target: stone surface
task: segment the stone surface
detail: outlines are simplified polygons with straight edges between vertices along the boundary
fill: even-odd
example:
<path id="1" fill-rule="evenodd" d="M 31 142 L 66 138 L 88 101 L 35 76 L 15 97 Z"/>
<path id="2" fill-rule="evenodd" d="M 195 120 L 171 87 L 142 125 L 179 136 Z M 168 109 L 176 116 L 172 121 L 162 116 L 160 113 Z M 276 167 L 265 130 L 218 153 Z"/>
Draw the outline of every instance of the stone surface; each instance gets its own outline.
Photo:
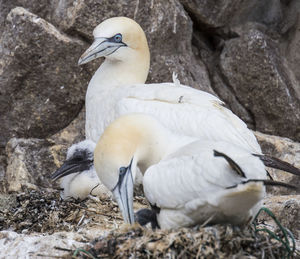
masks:
<path id="1" fill-rule="evenodd" d="M 1 192 L 20 192 L 24 186 L 32 189 L 41 188 L 49 188 L 54 186 L 49 177 L 51 173 L 53 173 L 64 159 L 64 148 L 60 145 L 56 145 L 45 140 L 37 139 L 19 139 L 13 138 L 8 143 L 6 147 L 7 157 L 8 155 L 6 173 L 4 177 L 5 189 L 0 191 Z"/>
<path id="2" fill-rule="evenodd" d="M 6 159 L 6 155 L 0 155 L 0 190 L 3 190 L 4 188 L 4 181 L 6 169 L 7 164 L 6 161 L 7 163 Z"/>
<path id="3" fill-rule="evenodd" d="M 244 33 L 238 38 L 232 39 L 226 42 L 220 58 L 220 64 L 222 73 L 233 90 L 240 103 L 253 115 L 255 123 L 255 129 L 266 133 L 288 137 L 300 141 L 300 89 L 291 70 L 288 67 L 285 59 L 281 57 L 275 42 L 258 29 L 252 23 L 244 28 Z"/>
<path id="4" fill-rule="evenodd" d="M 76 250 L 76 248 L 83 246 L 81 235 L 73 232 L 59 232 L 52 235 L 36 234 L 29 235 L 23 234 L 19 234 L 15 232 L 11 231 L 0 231 L 0 258 L 35 258 L 44 257 L 49 258 L 56 257 L 61 258 L 62 256 L 67 254 L 67 252 L 59 249 L 54 249 L 54 247 L 57 247 Z M 78 239 L 81 241 L 76 241 Z"/>
<path id="5" fill-rule="evenodd" d="M 293 10 L 297 10 L 298 12 L 296 16 L 297 18 L 298 16 L 298 20 L 294 27 L 290 32 L 284 43 L 284 50 L 289 66 L 293 71 L 297 79 L 299 88 L 300 88 L 300 68 L 299 70 L 300 64 L 300 51 L 299 53 L 300 45 L 300 1 L 293 1 L 295 2 Z M 293 16 L 293 14 L 289 14 L 289 16 Z"/>
<path id="6" fill-rule="evenodd" d="M 209 28 L 211 27 L 215 28 L 219 27 L 224 26 L 230 22 L 233 18 L 237 11 L 241 8 L 245 1 L 239 0 L 235 0 L 231 1 L 223 0 L 219 1 L 213 0 L 214 1 L 208 0 L 180 0 L 180 1 L 188 12 L 194 19 L 197 23 Z"/>
<path id="7" fill-rule="evenodd" d="M 300 2 L 296 0 L 289 0 L 285 1 L 275 0 L 262 1 L 258 0 L 248 1 L 225 1 L 179 0 L 194 22 L 193 46 L 201 53 L 206 48 L 211 52 L 204 55 L 200 55 L 208 69 L 212 88 L 218 96 L 226 102 L 228 106 L 252 128 L 272 134 L 284 136 L 299 140 L 299 98 L 299 59 L 298 55 L 299 27 L 299 20 Z M 266 80 L 270 86 L 281 84 L 284 93 L 280 93 L 275 87 L 272 88 L 273 98 L 269 98 L 269 93 L 265 91 L 260 91 L 261 98 L 256 99 L 257 92 L 253 92 L 252 103 L 260 105 L 255 109 L 249 102 L 244 100 L 246 90 L 251 95 L 251 86 L 257 85 L 257 83 L 265 85 Z M 229 51 L 232 58 L 236 64 L 235 68 L 222 67 L 225 58 L 220 53 L 224 47 L 223 53 L 228 54 L 228 48 L 232 47 Z M 266 45 L 267 52 L 260 51 L 259 39 L 255 39 L 256 36 L 262 38 Z M 253 28 L 259 31 L 260 35 L 250 35 Z M 281 96 L 278 108 L 276 112 L 277 104 L 275 98 Z M 252 47 L 254 43 L 259 49 L 248 49 L 248 45 Z M 240 89 L 245 83 L 249 85 L 244 91 Z M 241 78 L 231 86 L 232 81 L 236 81 L 236 76 Z M 268 96 L 267 103 L 263 102 L 264 96 Z M 273 103 L 274 108 L 270 111 L 270 103 Z M 272 66 L 273 72 L 267 71 Z M 275 122 L 280 115 L 279 123 Z M 256 26 L 247 26 L 251 23 Z M 257 68 L 256 72 L 251 68 Z M 266 67 L 264 62 L 269 63 Z M 284 61 L 286 56 L 288 62 Z"/>
<path id="8" fill-rule="evenodd" d="M 182 83 L 207 91 L 212 92 L 206 69 L 201 60 L 196 60 L 192 52 L 191 46 L 192 30 L 192 22 L 185 12 L 183 8 L 177 1 L 167 0 L 148 1 L 144 0 L 117 1 L 117 0 L 100 2 L 92 0 L 82 1 L 72 1 L 62 0 L 57 7 L 53 19 L 53 23 L 66 32 L 77 35 L 92 40 L 92 32 L 95 26 L 105 19 L 115 16 L 126 16 L 135 19 L 145 31 L 148 39 L 151 55 L 151 67 L 148 82 L 164 82 L 172 80 L 172 72 L 175 71 Z"/>
<path id="9" fill-rule="evenodd" d="M 276 0 L 269 0 L 265 1 L 255 0 L 250 1 L 236 0 L 232 1 L 222 0 L 214 1 L 206 0 L 180 0 L 180 1 L 196 23 L 200 26 L 204 26 L 203 30 L 212 29 L 218 29 L 224 27 L 230 27 L 234 25 L 242 24 L 248 22 L 256 22 L 267 26 L 275 30 L 280 30 L 284 23 L 287 28 L 289 24 L 284 20 L 290 20 L 285 15 L 291 8 L 288 7 L 289 3 L 284 3 L 284 1 Z M 291 2 L 290 0 L 285 2 Z"/>
<path id="10" fill-rule="evenodd" d="M 290 195 L 286 196 L 270 196 L 264 200 L 264 206 L 268 208 L 273 212 L 275 216 L 283 226 L 289 229 L 293 233 L 295 238 L 299 240 L 300 238 L 300 195 Z M 269 223 L 275 226 L 274 222 L 270 219 L 270 217 L 264 214 L 263 218 Z"/>
<path id="11" fill-rule="evenodd" d="M 50 0 L 41 0 L 37 1 L 25 0 L 0 0 L 0 7 L 1 5 L 0 12 L 0 36 L 6 22 L 6 18 L 8 14 L 13 8 L 18 6 L 26 8 L 29 11 L 40 16 L 41 17 L 47 20 L 50 20 L 51 15 L 53 11 L 52 4 L 56 1 Z"/>
<path id="12" fill-rule="evenodd" d="M 268 135 L 257 132 L 254 133 L 259 142 L 261 146 L 263 153 L 280 159 L 289 163 L 293 165 L 298 168 L 300 168 L 300 143 L 293 141 L 287 138 L 283 138 L 275 136 Z M 268 168 L 267 170 L 271 175 L 274 180 L 289 183 L 300 187 L 300 177 L 278 170 Z M 297 192 L 281 187 L 273 188 L 270 191 L 274 194 L 294 194 Z M 300 190 L 298 193 L 300 194 Z"/>
<path id="13" fill-rule="evenodd" d="M 35 137 L 40 138 L 48 136 L 58 131 L 68 125 L 78 113 L 83 105 L 86 87 L 91 75 L 84 69 L 77 67 L 77 61 L 78 57 L 85 49 L 88 46 L 81 41 L 74 39 L 62 34 L 54 27 L 42 19 L 20 7 L 14 9 L 9 13 L 3 35 L 0 41 L 0 110 L 2 111 L 0 117 L 0 146 L 4 147 L 7 141 L 12 137 Z"/>
<path id="14" fill-rule="evenodd" d="M 72 144 L 77 143 L 85 139 L 85 107 L 83 107 L 83 108 L 75 119 L 65 128 L 53 135 L 46 139 L 53 142 L 55 142 L 54 143 L 63 145 L 67 147 L 71 146 Z"/>

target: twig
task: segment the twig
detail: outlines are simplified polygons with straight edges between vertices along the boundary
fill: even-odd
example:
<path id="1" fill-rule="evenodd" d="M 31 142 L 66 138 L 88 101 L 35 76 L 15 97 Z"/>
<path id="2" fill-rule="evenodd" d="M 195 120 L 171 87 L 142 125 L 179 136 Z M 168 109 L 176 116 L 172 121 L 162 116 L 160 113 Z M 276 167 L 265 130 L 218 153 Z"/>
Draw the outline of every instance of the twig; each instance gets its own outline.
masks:
<path id="1" fill-rule="evenodd" d="M 85 214 L 83 214 L 77 225 L 77 227 L 80 226 L 85 216 Z"/>
<path id="2" fill-rule="evenodd" d="M 71 252 L 75 251 L 67 248 L 65 248 L 54 246 L 54 249 L 64 251 Z"/>
<path id="3" fill-rule="evenodd" d="M 62 258 L 62 256 L 51 255 L 41 254 L 35 254 L 40 257 L 45 257 L 50 258 L 48 257 L 55 258 Z"/>
<path id="4" fill-rule="evenodd" d="M 117 216 L 114 216 L 99 212 L 91 209 L 85 208 L 79 205 L 75 204 L 73 204 L 74 206 L 87 211 L 92 212 L 96 214 L 97 214 L 108 217 L 113 218 L 120 220 L 121 220 L 123 219 Z"/>

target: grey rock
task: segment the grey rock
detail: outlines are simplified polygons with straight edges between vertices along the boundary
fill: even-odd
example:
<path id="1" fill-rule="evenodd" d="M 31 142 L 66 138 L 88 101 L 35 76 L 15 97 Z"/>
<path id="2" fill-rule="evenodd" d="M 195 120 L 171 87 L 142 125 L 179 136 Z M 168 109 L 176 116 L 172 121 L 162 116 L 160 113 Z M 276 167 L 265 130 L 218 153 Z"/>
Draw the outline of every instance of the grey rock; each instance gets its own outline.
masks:
<path id="1" fill-rule="evenodd" d="M 71 144 L 77 143 L 85 139 L 85 106 L 80 112 L 76 118 L 65 128 L 61 130 L 55 134 L 47 138 L 50 142 L 54 142 L 54 143 L 63 145 L 67 147 L 73 145 Z"/>
<path id="2" fill-rule="evenodd" d="M 180 0 L 187 11 L 198 25 L 203 26 L 203 30 L 212 29 L 217 29 L 221 27 L 230 27 L 233 25 L 242 24 L 248 22 L 257 22 L 266 25 L 275 29 L 282 22 L 283 16 L 282 4 L 280 0 L 268 0 L 264 1 L 256 0 L 249 1 L 237 0 L 230 1 L 224 0 L 213 1 L 207 0 Z"/>
<path id="3" fill-rule="evenodd" d="M 219 27 L 224 26 L 230 22 L 233 18 L 236 12 L 241 9 L 245 1 L 241 0 L 235 0 L 231 1 L 223 0 L 219 1 L 213 0 L 215 1 L 207 0 L 179 0 L 183 5 L 187 11 L 194 19 L 197 23 L 209 28 L 210 26 L 215 28 Z"/>
<path id="4" fill-rule="evenodd" d="M 53 187 L 52 183 L 49 177 L 52 172 L 54 172 L 63 160 L 65 149 L 60 145 L 56 145 L 48 141 L 39 139 L 19 139 L 13 138 L 7 143 L 6 150 L 8 158 L 6 172 L 4 179 L 5 185 L 5 190 L 1 190 L 1 192 L 21 192 L 23 187 L 34 189 L 39 188 L 48 188 Z"/>
<path id="5" fill-rule="evenodd" d="M 255 123 L 255 129 L 273 135 L 285 136 L 295 140 L 300 140 L 300 90 L 293 74 L 287 65 L 286 61 L 280 54 L 275 42 L 255 27 L 254 23 L 243 27 L 244 31 L 239 38 L 232 39 L 226 42 L 220 58 L 220 65 L 222 73 L 233 90 L 235 95 L 238 100 L 253 116 Z"/>
<path id="6" fill-rule="evenodd" d="M 83 42 L 60 33 L 55 27 L 44 20 L 20 7 L 17 7 L 9 13 L 2 37 L 0 40 L 0 108 L 1 112 L 0 119 L 0 147 L 4 147 L 7 141 L 13 137 L 27 137 L 43 138 L 55 133 L 69 124 L 76 116 L 83 106 L 86 87 L 91 76 L 87 68 L 81 68 L 77 66 L 78 56 L 89 46 Z"/>
<path id="7" fill-rule="evenodd" d="M 4 183 L 5 174 L 7 163 L 6 155 L 0 155 L 0 193 L 4 188 L 5 184 Z"/>
<path id="8" fill-rule="evenodd" d="M 29 11 L 48 21 L 50 20 L 53 12 L 53 8 L 52 7 L 55 1 L 49 0 L 41 0 L 37 1 L 27 0 L 0 0 L 0 36 L 4 28 L 6 22 L 6 18 L 8 14 L 11 10 L 12 9 L 18 6 L 26 8 Z"/>
<path id="9" fill-rule="evenodd" d="M 183 8 L 177 1 L 168 0 L 146 1 L 148 0 L 112 1 L 96 1 L 92 0 L 82 1 L 76 1 L 61 0 L 59 3 L 53 16 L 53 23 L 65 32 L 79 35 L 91 41 L 93 28 L 105 19 L 115 16 L 126 16 L 134 19 L 141 25 L 145 32 L 149 41 L 151 56 L 151 67 L 148 82 L 164 82 L 172 80 L 172 72 L 175 71 L 178 75 L 179 80 L 183 83 L 199 89 L 205 90 L 213 93 L 210 84 L 207 72 L 205 67 L 201 60 L 196 60 L 192 52 L 191 44 L 192 32 L 192 22 L 185 12 Z"/>
<path id="10" fill-rule="evenodd" d="M 298 168 L 300 168 L 300 143 L 291 140 L 287 138 L 282 138 L 277 136 L 267 135 L 259 132 L 255 132 L 255 135 L 261 146 L 263 153 L 280 159 L 289 163 Z M 300 187 L 300 177 L 295 175 L 290 174 L 283 171 L 269 168 L 267 170 L 271 175 L 274 180 L 292 184 Z M 270 190 L 272 194 L 280 195 L 295 194 L 298 193 L 289 189 L 280 187 L 280 188 L 277 187 Z M 300 191 L 297 192 L 300 193 Z"/>
<path id="11" fill-rule="evenodd" d="M 298 15 L 298 20 L 288 37 L 284 45 L 285 45 L 285 53 L 289 66 L 293 71 L 298 82 L 298 87 L 300 90 L 300 68 L 299 70 L 300 64 L 300 50 L 299 52 L 300 46 L 300 3 L 298 0 L 297 3 L 298 4 L 294 10 L 298 10 L 297 17 Z"/>
<path id="12" fill-rule="evenodd" d="M 300 239 L 300 227 L 299 229 L 300 223 L 300 195 L 289 195 L 285 196 L 270 196 L 264 200 L 264 206 L 271 210 L 274 214 L 277 219 L 283 227 L 288 228 L 293 234 L 296 239 Z M 277 229 L 279 228 L 275 223 L 269 216 L 265 214 L 261 214 L 260 219 L 265 219 L 266 223 L 272 225 Z"/>
<path id="13" fill-rule="evenodd" d="M 67 257 L 68 253 L 65 251 L 58 249 L 52 249 L 55 247 L 61 247 L 66 248 L 71 250 L 75 250 L 79 247 L 83 247 L 85 239 L 82 234 L 79 234 L 75 232 L 58 232 L 51 235 L 47 233 L 45 234 L 38 233 L 28 234 L 20 234 L 13 231 L 0 231 L 0 246 L 1 250 L 0 254 L 1 258 L 32 258 L 45 257 L 52 258 L 50 257 L 62 258 Z"/>
<path id="14" fill-rule="evenodd" d="M 12 194 L 0 193 L 0 211 L 3 212 L 6 210 L 9 210 L 16 207 L 17 203 L 16 196 L 16 194 Z"/>
<path id="15" fill-rule="evenodd" d="M 230 85 L 226 84 L 226 81 L 222 75 L 217 67 L 213 72 L 211 79 L 212 84 L 215 91 L 221 98 L 226 104 L 228 107 L 230 109 L 240 118 L 245 122 L 246 122 L 249 128 L 254 129 L 255 122 L 253 117 L 251 113 L 241 104 L 235 95 L 230 86 Z"/>

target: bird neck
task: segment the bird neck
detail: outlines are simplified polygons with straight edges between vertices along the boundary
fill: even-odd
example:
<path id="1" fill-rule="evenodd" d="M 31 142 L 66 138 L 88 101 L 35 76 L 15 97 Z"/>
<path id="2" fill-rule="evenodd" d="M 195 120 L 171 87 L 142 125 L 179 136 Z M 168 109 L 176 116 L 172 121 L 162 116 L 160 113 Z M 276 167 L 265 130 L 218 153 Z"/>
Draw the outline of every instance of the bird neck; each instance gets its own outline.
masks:
<path id="1" fill-rule="evenodd" d="M 150 60 L 150 55 L 148 49 L 141 51 L 131 51 L 127 58 L 122 60 L 111 59 L 107 58 L 105 60 L 98 69 L 95 73 L 89 84 L 89 88 L 100 89 L 106 88 L 114 86 L 118 86 L 134 84 L 144 84 L 147 78 L 149 72 Z"/>
<path id="2" fill-rule="evenodd" d="M 155 164 L 180 147 L 192 141 L 192 139 L 175 135 L 167 129 L 162 126 L 157 120 L 149 116 L 141 114 L 133 114 L 127 115 L 121 117 L 108 126 L 102 135 L 99 141 L 94 154 L 96 170 L 102 173 L 101 181 L 106 180 L 105 177 L 110 178 L 109 174 L 118 173 L 120 167 L 126 167 L 132 162 L 134 169 L 137 165 L 143 174 L 151 165 Z M 107 178 L 107 182 L 111 181 Z"/>
<path id="3" fill-rule="evenodd" d="M 106 165 L 114 167 L 118 170 L 121 167 L 129 165 L 131 160 L 134 159 L 134 164 L 141 166 L 142 171 L 146 170 L 151 165 L 160 161 L 167 152 L 166 148 L 167 146 L 168 136 L 166 133 L 164 128 L 154 120 L 148 116 L 136 114 L 137 115 L 126 115 L 119 118 L 108 126 L 100 138 L 94 154 L 95 158 L 101 166 Z"/>

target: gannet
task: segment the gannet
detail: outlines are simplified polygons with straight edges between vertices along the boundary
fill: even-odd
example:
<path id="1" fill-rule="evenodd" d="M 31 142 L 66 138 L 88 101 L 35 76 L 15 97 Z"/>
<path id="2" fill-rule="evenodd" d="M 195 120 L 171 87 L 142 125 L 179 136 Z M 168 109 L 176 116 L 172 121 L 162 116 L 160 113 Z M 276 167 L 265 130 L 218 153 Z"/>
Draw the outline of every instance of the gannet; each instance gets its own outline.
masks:
<path id="1" fill-rule="evenodd" d="M 83 199 L 91 195 L 101 197 L 111 197 L 110 193 L 106 187 L 102 184 L 100 184 L 98 177 L 95 173 L 93 162 L 93 152 L 96 145 L 92 140 L 86 140 L 71 146 L 68 150 L 66 160 L 62 166 L 52 175 L 53 181 L 57 178 L 63 177 L 61 182 L 61 186 L 63 190 L 61 193 L 61 198 L 66 199 L 70 198 Z"/>
<path id="2" fill-rule="evenodd" d="M 124 17 L 114 17 L 104 21 L 93 30 L 94 42 L 81 56 L 78 63 L 82 65 L 99 57 L 105 57 L 104 61 L 95 73 L 88 86 L 86 97 L 86 122 L 85 126 L 86 138 L 96 143 L 106 127 L 119 116 L 134 112 L 146 113 L 155 117 L 166 127 L 176 133 L 214 141 L 226 141 L 261 155 L 261 149 L 252 131 L 247 128 L 246 124 L 228 109 L 224 107 L 224 103 L 214 95 L 182 85 L 176 80 L 172 83 L 145 84 L 146 79 L 149 71 L 150 57 L 147 40 L 143 30 L 134 20 Z M 55 174 L 56 178 L 65 175 L 64 171 L 60 170 L 61 174 Z"/>
<path id="3" fill-rule="evenodd" d="M 124 219 L 128 223 L 134 223 L 133 202 L 133 190 L 135 175 L 138 167 L 144 175 L 143 182 L 145 196 L 154 209 L 158 226 L 164 229 L 177 228 L 187 226 L 193 226 L 210 220 L 211 223 L 223 223 L 242 224 L 248 222 L 257 212 L 261 205 L 260 202 L 265 195 L 265 183 L 271 183 L 266 180 L 266 172 L 265 167 L 260 157 L 254 155 L 247 149 L 228 142 L 201 139 L 175 134 L 165 127 L 152 116 L 141 114 L 129 114 L 119 118 L 109 125 L 100 138 L 94 153 L 94 165 L 100 180 L 113 194 L 118 203 Z M 282 186 L 290 186 L 283 183 Z"/>

